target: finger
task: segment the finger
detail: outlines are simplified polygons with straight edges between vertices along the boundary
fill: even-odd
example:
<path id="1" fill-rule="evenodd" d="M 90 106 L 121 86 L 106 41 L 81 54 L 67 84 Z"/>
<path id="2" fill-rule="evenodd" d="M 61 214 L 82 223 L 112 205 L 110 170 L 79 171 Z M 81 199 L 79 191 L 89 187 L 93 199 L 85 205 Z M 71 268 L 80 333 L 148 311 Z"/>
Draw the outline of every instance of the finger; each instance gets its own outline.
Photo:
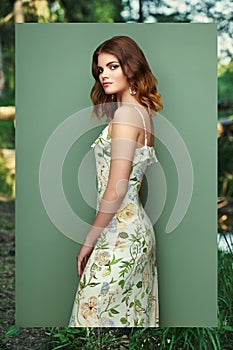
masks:
<path id="1" fill-rule="evenodd" d="M 81 261 L 78 260 L 78 274 L 80 278 L 81 276 Z"/>

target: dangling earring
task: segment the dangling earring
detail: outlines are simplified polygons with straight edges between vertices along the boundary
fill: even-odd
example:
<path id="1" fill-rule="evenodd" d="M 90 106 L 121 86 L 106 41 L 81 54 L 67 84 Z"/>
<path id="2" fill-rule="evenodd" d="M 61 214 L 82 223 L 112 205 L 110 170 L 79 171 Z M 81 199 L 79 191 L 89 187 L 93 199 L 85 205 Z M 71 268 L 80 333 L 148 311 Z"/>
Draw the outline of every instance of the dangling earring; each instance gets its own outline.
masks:
<path id="1" fill-rule="evenodd" d="M 111 96 L 111 101 L 114 102 L 115 96 L 113 93 Z"/>
<path id="2" fill-rule="evenodd" d="M 135 94 L 136 96 L 136 92 L 137 93 L 135 89 L 130 85 L 129 87 L 129 91 L 130 95 L 134 96 Z"/>

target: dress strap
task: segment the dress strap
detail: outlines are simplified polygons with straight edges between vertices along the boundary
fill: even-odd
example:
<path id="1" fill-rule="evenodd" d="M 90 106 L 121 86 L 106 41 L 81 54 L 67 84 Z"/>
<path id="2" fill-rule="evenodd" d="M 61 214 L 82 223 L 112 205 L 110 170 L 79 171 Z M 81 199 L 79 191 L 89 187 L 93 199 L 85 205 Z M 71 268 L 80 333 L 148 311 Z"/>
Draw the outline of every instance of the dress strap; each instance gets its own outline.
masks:
<path id="1" fill-rule="evenodd" d="M 147 146 L 147 133 L 145 121 L 142 113 L 136 106 L 134 106 L 135 108 L 139 113 L 142 119 L 145 133 L 145 146 Z"/>

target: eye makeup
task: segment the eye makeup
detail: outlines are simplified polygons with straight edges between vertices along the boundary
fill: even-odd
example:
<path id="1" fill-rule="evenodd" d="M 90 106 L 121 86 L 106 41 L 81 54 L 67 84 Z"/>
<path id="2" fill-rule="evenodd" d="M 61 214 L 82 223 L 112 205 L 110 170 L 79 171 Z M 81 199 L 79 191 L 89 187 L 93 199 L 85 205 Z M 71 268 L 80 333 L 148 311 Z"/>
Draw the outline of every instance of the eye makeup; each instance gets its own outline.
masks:
<path id="1" fill-rule="evenodd" d="M 112 61 L 108 63 L 105 65 L 111 69 L 111 70 L 115 70 L 116 69 L 120 66 L 119 62 L 115 61 Z M 98 74 L 101 74 L 103 72 L 103 68 L 99 66 L 98 65 L 97 70 Z"/>

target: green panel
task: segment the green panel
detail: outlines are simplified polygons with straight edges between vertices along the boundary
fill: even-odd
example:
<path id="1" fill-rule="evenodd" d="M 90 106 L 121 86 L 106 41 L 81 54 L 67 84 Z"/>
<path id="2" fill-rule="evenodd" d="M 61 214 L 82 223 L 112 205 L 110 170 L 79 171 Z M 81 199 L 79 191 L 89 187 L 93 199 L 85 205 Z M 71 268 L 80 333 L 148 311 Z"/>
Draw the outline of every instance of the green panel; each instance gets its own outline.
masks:
<path id="1" fill-rule="evenodd" d="M 156 153 L 160 163 L 150 167 L 144 186 L 144 202 L 146 210 L 154 223 L 156 232 L 161 326 L 204 327 L 217 325 L 217 218 L 216 201 L 217 195 L 216 134 L 217 110 L 217 24 L 174 24 L 170 23 L 158 24 L 36 24 L 16 24 L 16 174 L 16 325 L 24 327 L 67 326 L 79 280 L 76 271 L 76 257 L 81 241 L 95 217 L 96 180 L 93 150 L 89 147 L 104 126 L 94 121 L 90 123 L 88 117 L 91 107 L 89 95 L 93 82 L 91 74 L 91 59 L 94 49 L 103 41 L 115 35 L 128 35 L 136 41 L 145 53 L 151 68 L 158 80 L 158 88 L 162 95 L 164 108 L 154 120 L 156 136 Z M 187 185 L 193 183 L 192 198 L 182 221 L 168 233 L 167 226 L 179 193 L 181 207 L 187 199 Z M 54 143 L 50 145 L 50 152 L 54 156 L 43 170 L 48 185 L 47 192 L 43 193 L 40 180 L 43 153 L 52 137 Z M 191 159 L 193 182 L 188 169 L 186 157 L 182 158 L 184 147 L 179 154 L 178 140 L 183 140 Z M 46 195 L 53 196 L 51 211 L 58 222 L 54 222 L 42 200 Z M 54 184 L 61 179 L 64 193 L 57 193 Z M 60 161 L 62 165 L 61 173 L 55 167 Z M 83 169 L 87 170 L 86 175 L 78 176 Z"/>

